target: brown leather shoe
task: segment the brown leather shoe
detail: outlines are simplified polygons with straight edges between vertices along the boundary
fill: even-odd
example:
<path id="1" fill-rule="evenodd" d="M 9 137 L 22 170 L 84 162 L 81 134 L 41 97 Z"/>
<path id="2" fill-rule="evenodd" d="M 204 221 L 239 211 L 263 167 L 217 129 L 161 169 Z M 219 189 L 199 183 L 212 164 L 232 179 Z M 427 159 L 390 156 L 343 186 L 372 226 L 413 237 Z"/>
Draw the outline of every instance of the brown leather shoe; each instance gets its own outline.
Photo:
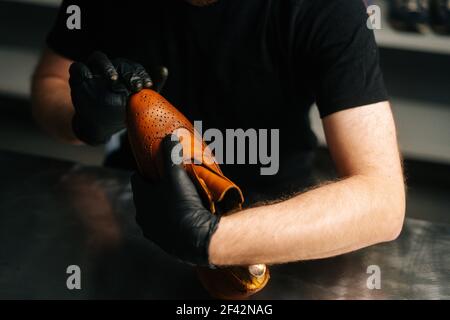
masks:
<path id="1" fill-rule="evenodd" d="M 129 139 L 139 170 L 143 176 L 154 181 L 160 180 L 162 173 L 162 157 L 159 151 L 161 142 L 164 137 L 174 133 L 178 136 L 183 148 L 184 166 L 190 177 L 197 187 L 206 207 L 214 214 L 225 214 L 232 211 L 241 209 L 244 199 L 240 188 L 224 176 L 219 166 L 198 133 L 194 132 L 194 128 L 188 119 L 157 92 L 149 89 L 144 89 L 130 98 L 127 114 L 127 124 Z M 267 283 L 269 279 L 269 272 L 265 265 L 256 265 L 247 267 L 230 267 L 217 269 L 197 268 L 200 280 L 213 297 L 223 299 L 240 299 L 245 298 L 261 290 Z"/>

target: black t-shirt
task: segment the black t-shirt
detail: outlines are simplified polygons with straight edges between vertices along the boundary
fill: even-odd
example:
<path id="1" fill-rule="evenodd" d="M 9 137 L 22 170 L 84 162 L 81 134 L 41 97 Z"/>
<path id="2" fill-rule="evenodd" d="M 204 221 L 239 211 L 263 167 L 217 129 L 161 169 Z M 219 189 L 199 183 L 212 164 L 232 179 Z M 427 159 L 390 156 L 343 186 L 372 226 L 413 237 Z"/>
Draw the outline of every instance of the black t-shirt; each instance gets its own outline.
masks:
<path id="1" fill-rule="evenodd" d="M 310 154 L 316 145 L 316 139 L 310 128 L 309 111 L 312 104 L 317 103 L 321 117 L 349 108 L 388 100 L 379 65 L 378 51 L 372 31 L 366 27 L 367 15 L 363 0 L 221 0 L 209 6 L 197 7 L 182 0 L 126 1 L 121 2 L 92 0 L 88 1 L 63 1 L 58 18 L 47 39 L 48 46 L 56 52 L 73 60 L 84 61 L 95 50 L 104 51 L 110 58 L 123 57 L 139 62 L 152 74 L 158 65 L 167 66 L 170 74 L 162 93 L 167 99 L 191 120 L 203 120 L 203 128 L 280 129 L 280 171 L 276 177 L 259 177 L 259 166 L 223 166 L 238 183 L 272 184 L 276 180 L 283 181 L 303 176 L 308 170 Z M 75 3 L 81 8 L 81 30 L 68 30 L 66 7 Z"/>

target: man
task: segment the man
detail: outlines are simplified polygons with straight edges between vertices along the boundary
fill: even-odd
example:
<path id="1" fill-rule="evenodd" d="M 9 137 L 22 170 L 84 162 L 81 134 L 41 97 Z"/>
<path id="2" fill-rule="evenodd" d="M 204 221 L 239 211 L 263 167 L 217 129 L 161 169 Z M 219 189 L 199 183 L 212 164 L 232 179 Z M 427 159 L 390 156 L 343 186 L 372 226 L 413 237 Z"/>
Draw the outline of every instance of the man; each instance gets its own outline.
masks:
<path id="1" fill-rule="evenodd" d="M 366 26 L 367 15 L 362 0 L 235 0 L 203 1 L 162 0 L 149 2 L 129 1 L 122 4 L 106 1 L 64 2 L 56 23 L 47 40 L 48 48 L 44 53 L 34 76 L 33 86 L 34 116 L 49 133 L 72 143 L 104 144 L 124 128 L 124 112 L 127 99 L 133 92 L 153 86 L 192 121 L 202 119 L 204 128 L 257 128 L 280 128 L 280 170 L 275 176 L 260 176 L 258 166 L 223 165 L 225 173 L 243 188 L 246 197 L 276 201 L 260 206 L 251 206 L 233 215 L 217 218 L 207 212 L 182 168 L 168 162 L 166 182 L 159 186 L 152 185 L 138 176 L 133 183 L 138 220 L 146 236 L 168 252 L 189 263 L 200 265 L 248 265 L 258 263 L 272 264 L 334 256 L 397 238 L 402 228 L 405 209 L 404 183 L 393 118 L 379 67 L 378 53 L 373 34 Z M 312 155 L 317 142 L 310 128 L 308 113 L 313 102 L 318 104 L 328 145 L 340 179 L 299 193 L 310 176 Z M 123 138 L 122 147 L 105 161 L 110 164 L 134 167 L 129 151 Z M 81 30 L 68 30 L 66 7 L 74 2 L 81 8 Z M 160 70 L 164 65 L 170 73 L 163 89 Z M 165 151 L 167 157 L 174 145 L 166 140 Z M 298 192 L 287 200 L 279 201 L 282 194 Z M 159 205 L 165 212 L 154 212 Z"/>

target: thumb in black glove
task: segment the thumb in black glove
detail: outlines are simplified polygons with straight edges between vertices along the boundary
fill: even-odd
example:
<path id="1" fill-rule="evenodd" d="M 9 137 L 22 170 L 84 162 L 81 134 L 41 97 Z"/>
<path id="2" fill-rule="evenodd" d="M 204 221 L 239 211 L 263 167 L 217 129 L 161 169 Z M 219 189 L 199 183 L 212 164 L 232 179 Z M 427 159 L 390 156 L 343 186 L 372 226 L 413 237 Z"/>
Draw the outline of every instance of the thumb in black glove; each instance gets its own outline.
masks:
<path id="1" fill-rule="evenodd" d="M 155 243 L 167 252 L 192 265 L 213 267 L 209 262 L 209 246 L 210 240 L 217 228 L 220 220 L 219 216 L 213 215 L 203 206 L 202 201 L 194 185 L 181 164 L 174 164 L 171 156 L 172 150 L 182 150 L 178 141 L 172 141 L 170 134 L 162 142 L 162 147 L 164 162 L 164 170 L 163 181 L 156 183 L 150 183 L 136 173 L 131 179 L 136 210 L 136 220 L 144 232 L 144 236 Z"/>

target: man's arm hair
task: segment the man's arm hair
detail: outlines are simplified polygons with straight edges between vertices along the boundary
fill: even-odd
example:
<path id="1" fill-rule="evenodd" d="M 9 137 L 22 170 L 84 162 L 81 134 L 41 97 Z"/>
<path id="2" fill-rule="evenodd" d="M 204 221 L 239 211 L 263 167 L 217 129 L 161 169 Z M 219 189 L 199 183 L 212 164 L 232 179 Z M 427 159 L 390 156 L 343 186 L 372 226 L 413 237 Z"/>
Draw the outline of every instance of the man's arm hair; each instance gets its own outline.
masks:
<path id="1" fill-rule="evenodd" d="M 62 56 L 47 48 L 43 53 L 33 75 L 32 82 L 32 114 L 37 123 L 47 132 L 54 137 L 70 143 L 77 144 L 81 143 L 74 135 L 71 124 L 74 111 L 70 95 L 69 78 L 69 67 L 73 61 Z"/>
<path id="2" fill-rule="evenodd" d="M 398 149 L 395 126 L 389 102 L 382 102 L 375 104 L 349 109 L 332 114 L 323 119 L 323 123 L 329 148 L 340 177 L 338 181 L 328 183 L 298 195 L 288 200 L 269 205 L 248 209 L 222 218 L 217 231 L 212 237 L 209 250 L 211 262 L 216 265 L 248 265 L 258 263 L 275 264 L 302 260 L 324 258 L 342 254 L 375 244 L 396 239 L 401 231 L 405 213 L 405 191 L 401 161 Z"/>

